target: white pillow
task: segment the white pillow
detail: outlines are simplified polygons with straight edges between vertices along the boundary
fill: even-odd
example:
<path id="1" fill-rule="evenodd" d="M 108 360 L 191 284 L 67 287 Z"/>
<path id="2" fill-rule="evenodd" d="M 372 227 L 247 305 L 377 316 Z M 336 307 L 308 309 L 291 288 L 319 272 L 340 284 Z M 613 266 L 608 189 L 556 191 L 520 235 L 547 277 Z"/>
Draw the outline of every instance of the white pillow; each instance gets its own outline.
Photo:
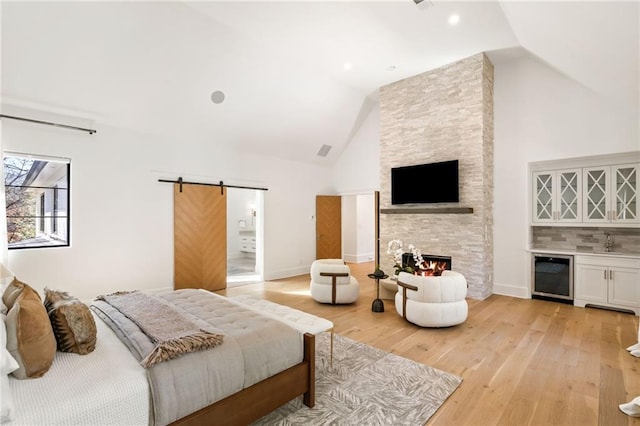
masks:
<path id="1" fill-rule="evenodd" d="M 0 263 L 0 313 L 7 315 L 7 310 L 2 300 L 2 296 L 3 296 L 6 289 L 12 281 L 15 275 L 3 265 L 5 264 Z"/>
<path id="2" fill-rule="evenodd" d="M 7 375 L 15 370 L 20 367 L 17 362 L 6 348 L 7 338 L 5 322 L 6 317 L 4 314 L 0 314 L 2 318 L 2 325 L 0 328 L 0 375 Z"/>
<path id="3" fill-rule="evenodd" d="M 18 362 L 14 359 L 6 348 L 6 342 L 7 338 L 6 334 L 5 319 L 6 318 L 4 314 L 0 314 L 2 324 L 0 326 L 0 393 L 2 397 L 0 400 L 0 422 L 3 423 L 11 421 L 13 419 L 15 410 L 9 387 L 9 381 L 8 374 L 19 368 Z"/>

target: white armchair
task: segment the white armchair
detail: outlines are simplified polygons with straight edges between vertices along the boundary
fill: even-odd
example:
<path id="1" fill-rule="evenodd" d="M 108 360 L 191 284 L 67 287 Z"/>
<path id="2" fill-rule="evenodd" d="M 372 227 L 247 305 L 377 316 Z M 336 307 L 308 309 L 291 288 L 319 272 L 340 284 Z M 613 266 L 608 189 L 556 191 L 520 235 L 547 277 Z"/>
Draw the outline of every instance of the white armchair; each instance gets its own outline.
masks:
<path id="1" fill-rule="evenodd" d="M 342 259 L 320 259 L 312 262 L 310 274 L 311 276 L 310 289 L 312 298 L 320 303 L 343 304 L 353 303 L 357 300 L 359 293 L 359 284 L 356 278 L 351 275 L 349 268 Z"/>
<path id="2" fill-rule="evenodd" d="M 398 291 L 395 297 L 395 304 L 398 314 L 410 322 L 423 327 L 446 327 L 460 324 L 466 320 L 468 313 L 468 306 L 466 301 L 467 289 L 467 282 L 462 274 L 452 271 L 444 271 L 441 276 L 421 276 L 400 272 L 398 279 Z"/>

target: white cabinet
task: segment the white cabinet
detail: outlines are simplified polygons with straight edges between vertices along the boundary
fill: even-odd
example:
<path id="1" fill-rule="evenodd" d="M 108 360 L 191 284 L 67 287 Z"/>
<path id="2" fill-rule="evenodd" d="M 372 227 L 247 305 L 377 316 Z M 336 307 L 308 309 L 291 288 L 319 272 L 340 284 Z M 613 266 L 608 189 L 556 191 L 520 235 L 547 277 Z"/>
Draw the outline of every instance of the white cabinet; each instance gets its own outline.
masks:
<path id="1" fill-rule="evenodd" d="M 533 187 L 533 222 L 538 223 L 559 223 L 582 222 L 582 205 L 581 201 L 582 195 L 582 169 L 567 169 L 565 170 L 558 170 L 534 172 L 532 175 Z"/>
<path id="2" fill-rule="evenodd" d="M 640 151 L 610 155 L 530 163 L 531 195 L 531 226 L 573 226 L 634 227 L 640 223 Z"/>
<path id="3" fill-rule="evenodd" d="M 256 240 L 255 236 L 251 236 L 241 235 L 240 238 L 240 248 L 241 252 L 254 253 L 256 253 Z"/>
<path id="4" fill-rule="evenodd" d="M 575 256 L 575 262 L 574 305 L 579 306 L 592 305 L 622 309 L 633 310 L 637 316 L 640 312 L 640 259 L 626 258 L 621 258 L 613 256 Z"/>
<path id="5" fill-rule="evenodd" d="M 638 201 L 639 185 L 638 174 L 639 164 L 624 164 L 620 165 L 591 167 L 583 168 L 583 194 L 584 198 L 583 209 L 583 221 L 587 223 L 640 223 L 640 205 Z"/>

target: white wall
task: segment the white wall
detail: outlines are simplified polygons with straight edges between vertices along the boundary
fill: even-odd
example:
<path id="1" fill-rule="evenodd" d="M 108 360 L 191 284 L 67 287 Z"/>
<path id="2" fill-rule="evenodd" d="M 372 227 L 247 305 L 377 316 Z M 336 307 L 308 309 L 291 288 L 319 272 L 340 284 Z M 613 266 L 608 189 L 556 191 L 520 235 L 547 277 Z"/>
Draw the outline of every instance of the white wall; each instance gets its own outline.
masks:
<path id="1" fill-rule="evenodd" d="M 494 188 L 494 260 L 495 264 L 494 293 L 528 297 L 529 267 L 530 257 L 527 252 L 529 215 L 527 166 L 529 162 L 640 150 L 637 106 L 630 108 L 614 104 L 561 74 L 534 58 L 526 57 L 494 65 L 495 151 Z"/>
<path id="2" fill-rule="evenodd" d="M 331 188 L 326 168 L 227 151 L 220 148 L 225 144 L 206 141 L 173 140 L 154 135 L 146 135 L 95 124 L 98 133 L 94 135 L 44 126 L 7 121 L 2 121 L 3 150 L 71 158 L 71 248 L 16 250 L 9 253 L 9 266 L 17 276 L 41 291 L 44 286 L 68 291 L 85 301 L 99 294 L 125 289 L 157 290 L 173 288 L 173 185 L 157 182 L 158 178 L 174 179 L 180 176 L 187 179 L 269 188 L 264 197 L 265 239 L 265 279 L 306 273 L 315 256 L 315 194 L 328 192 Z"/>
<path id="3" fill-rule="evenodd" d="M 368 194 L 380 189 L 379 176 L 380 165 L 379 156 L 379 143 L 380 139 L 379 122 L 379 105 L 367 97 L 361 112 L 361 120 L 357 123 L 358 127 L 354 129 L 353 136 L 333 167 L 331 174 L 332 183 L 340 195 L 352 194 Z"/>

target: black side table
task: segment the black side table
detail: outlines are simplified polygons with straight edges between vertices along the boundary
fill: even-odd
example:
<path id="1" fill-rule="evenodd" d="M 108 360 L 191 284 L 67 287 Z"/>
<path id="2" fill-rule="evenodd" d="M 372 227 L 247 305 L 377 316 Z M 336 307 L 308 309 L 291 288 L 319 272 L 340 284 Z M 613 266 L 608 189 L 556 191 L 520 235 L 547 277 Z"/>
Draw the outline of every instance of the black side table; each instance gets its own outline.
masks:
<path id="1" fill-rule="evenodd" d="M 377 270 L 372 274 L 368 274 L 368 277 L 376 280 L 377 294 L 376 298 L 372 304 L 372 312 L 384 312 L 384 306 L 383 302 L 379 297 L 379 280 L 389 278 L 382 270 Z"/>

